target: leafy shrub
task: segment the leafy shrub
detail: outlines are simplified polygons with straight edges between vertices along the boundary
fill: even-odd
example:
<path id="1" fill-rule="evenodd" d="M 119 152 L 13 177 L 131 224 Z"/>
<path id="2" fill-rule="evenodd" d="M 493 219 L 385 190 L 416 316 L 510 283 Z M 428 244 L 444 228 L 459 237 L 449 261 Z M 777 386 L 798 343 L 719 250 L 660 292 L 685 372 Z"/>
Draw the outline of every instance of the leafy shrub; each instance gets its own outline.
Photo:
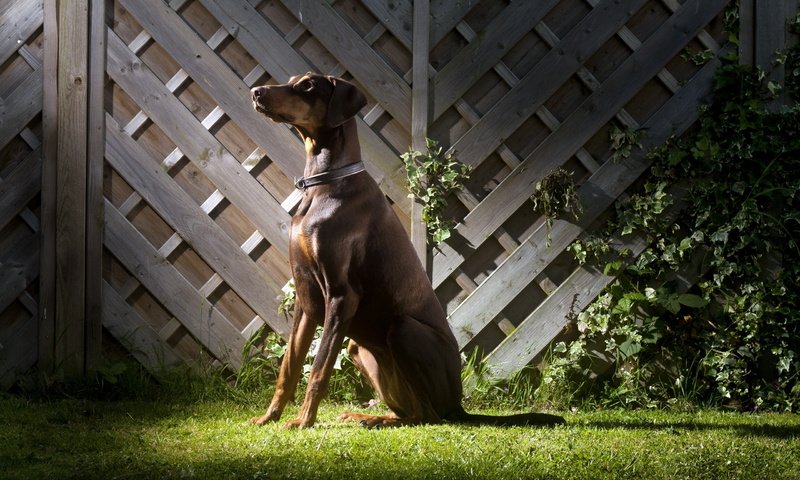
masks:
<path id="1" fill-rule="evenodd" d="M 605 404 L 646 407 L 704 403 L 746 409 L 797 410 L 800 405 L 800 284 L 800 105 L 793 103 L 778 110 L 768 105 L 782 89 L 767 81 L 765 71 L 737 64 L 737 58 L 727 58 L 715 76 L 713 101 L 702 108 L 700 121 L 690 133 L 650 153 L 654 161 L 644 188 L 618 207 L 616 218 L 591 238 L 574 243 L 570 249 L 580 262 L 601 262 L 606 273 L 620 274 L 576 320 L 578 339 L 556 345 L 545 373 L 548 382 L 565 382 L 576 387 L 574 400 L 598 399 Z M 624 251 L 612 256 L 611 232 L 646 234 L 651 245 L 636 259 L 627 258 Z M 679 281 L 690 265 L 699 276 L 690 290 Z M 677 185 L 689 189 L 685 201 L 677 201 L 672 191 Z M 638 141 L 612 129 L 620 146 Z M 670 208 L 683 209 L 676 222 L 663 215 Z M 787 82 L 796 82 L 795 64 L 787 73 Z M 798 55 L 795 48 L 784 56 L 794 62 Z M 588 380 L 600 373 L 597 381 Z"/>

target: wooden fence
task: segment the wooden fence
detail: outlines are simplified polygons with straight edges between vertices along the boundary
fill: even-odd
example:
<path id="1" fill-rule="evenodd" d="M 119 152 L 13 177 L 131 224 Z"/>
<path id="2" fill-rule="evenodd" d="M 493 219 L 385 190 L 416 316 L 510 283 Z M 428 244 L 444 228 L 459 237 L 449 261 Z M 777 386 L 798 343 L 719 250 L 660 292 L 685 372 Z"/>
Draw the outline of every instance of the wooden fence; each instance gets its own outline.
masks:
<path id="1" fill-rule="evenodd" d="M 452 240 L 429 254 L 432 281 L 463 350 L 482 349 L 496 376 L 503 377 L 534 360 L 612 278 L 574 263 L 564 249 L 586 230 L 596 227 L 649 165 L 642 150 L 622 162 L 610 162 L 609 128 L 643 129 L 645 150 L 685 131 L 694 122 L 718 60 L 697 66 L 683 54 L 722 48 L 725 0 L 542 0 L 538 1 L 204 0 L 6 0 L 0 24 L 0 362 L 0 386 L 8 387 L 37 365 L 44 378 L 80 375 L 99 366 L 105 349 L 121 346 L 150 370 L 218 362 L 239 368 L 244 342 L 263 325 L 285 337 L 290 327 L 277 310 L 277 298 L 289 278 L 287 225 L 298 198 L 292 179 L 301 174 L 305 150 L 288 127 L 267 121 L 251 107 L 248 88 L 311 70 L 350 78 L 370 99 L 356 120 L 366 164 L 419 246 L 418 209 L 408 200 L 400 154 L 430 136 L 455 151 L 458 159 L 474 168 L 466 189 L 449 199 L 449 213 L 459 221 Z M 558 166 L 572 171 L 585 210 L 579 221 L 557 220 L 549 231 L 528 200 L 537 181 Z M 782 26 L 792 0 L 783 12 L 743 1 L 743 25 L 757 17 Z M 744 43 L 748 52 L 763 52 L 751 27 Z M 634 252 L 645 247 L 642 239 L 625 240 Z"/>

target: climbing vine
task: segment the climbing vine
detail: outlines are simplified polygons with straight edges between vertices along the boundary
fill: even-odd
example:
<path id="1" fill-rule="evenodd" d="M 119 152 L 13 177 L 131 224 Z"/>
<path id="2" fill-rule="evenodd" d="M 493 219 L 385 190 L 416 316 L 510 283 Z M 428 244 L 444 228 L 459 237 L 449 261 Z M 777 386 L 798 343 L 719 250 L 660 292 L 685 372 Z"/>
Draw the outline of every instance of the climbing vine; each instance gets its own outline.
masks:
<path id="1" fill-rule="evenodd" d="M 673 404 L 713 404 L 745 409 L 797 410 L 800 406 L 800 167 L 800 106 L 797 102 L 800 49 L 783 51 L 777 58 L 786 64 L 786 85 L 774 85 L 763 70 L 741 65 L 733 55 L 724 60 L 714 79 L 712 103 L 702 107 L 699 123 L 683 138 L 674 140 L 650 153 L 653 163 L 643 188 L 618 206 L 615 218 L 595 234 L 569 247 L 579 262 L 598 264 L 607 274 L 620 274 L 575 320 L 577 340 L 555 344 L 545 378 L 548 383 L 562 382 L 574 395 L 573 400 L 593 398 L 610 405 L 657 407 Z M 637 257 L 613 249 L 612 235 L 635 233 L 645 235 L 650 245 Z M 769 106 L 780 92 L 788 93 L 789 104 L 779 109 Z M 627 144 L 639 142 L 612 128 L 612 148 L 616 138 Z M 676 218 L 665 215 L 668 210 L 679 211 Z M 674 194 L 679 188 L 687 189 L 684 197 Z"/>
<path id="2" fill-rule="evenodd" d="M 426 224 L 429 240 L 435 245 L 439 245 L 450 237 L 454 222 L 444 216 L 444 211 L 447 204 L 446 199 L 449 194 L 463 187 L 463 183 L 469 178 L 470 171 L 469 167 L 456 161 L 450 151 L 445 152 L 436 140 L 426 139 L 426 152 L 411 150 L 401 155 L 406 169 L 410 197 L 418 199 L 422 204 L 422 221 Z"/>

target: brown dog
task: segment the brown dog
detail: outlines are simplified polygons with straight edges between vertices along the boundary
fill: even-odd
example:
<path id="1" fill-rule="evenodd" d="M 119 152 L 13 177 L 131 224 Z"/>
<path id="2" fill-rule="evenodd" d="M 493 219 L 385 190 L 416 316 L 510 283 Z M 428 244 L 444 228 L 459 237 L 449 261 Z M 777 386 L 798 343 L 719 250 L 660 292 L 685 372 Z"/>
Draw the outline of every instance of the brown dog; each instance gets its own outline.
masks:
<path id="1" fill-rule="evenodd" d="M 291 78 L 288 84 L 252 88 L 253 108 L 275 121 L 292 124 L 304 139 L 307 153 L 304 177 L 296 185 L 306 190 L 291 223 L 290 261 L 296 288 L 294 322 L 286 354 L 282 362 L 275 394 L 265 415 L 250 420 L 258 425 L 279 419 L 286 404 L 293 398 L 317 324 L 324 327 L 319 349 L 312 367 L 305 399 L 298 418 L 288 423 L 286 427 L 310 427 L 315 422 L 318 406 L 325 393 L 338 351 L 346 335 L 350 340 L 348 350 L 354 362 L 394 414 L 385 417 L 346 412 L 339 418 L 359 421 L 366 426 L 389 426 L 447 421 L 507 425 L 530 424 L 550 425 L 564 422 L 562 417 L 535 413 L 496 417 L 467 414 L 461 405 L 460 351 L 438 300 L 402 226 L 375 181 L 363 169 L 354 115 L 367 104 L 365 96 L 355 87 L 342 79 L 310 73 Z"/>

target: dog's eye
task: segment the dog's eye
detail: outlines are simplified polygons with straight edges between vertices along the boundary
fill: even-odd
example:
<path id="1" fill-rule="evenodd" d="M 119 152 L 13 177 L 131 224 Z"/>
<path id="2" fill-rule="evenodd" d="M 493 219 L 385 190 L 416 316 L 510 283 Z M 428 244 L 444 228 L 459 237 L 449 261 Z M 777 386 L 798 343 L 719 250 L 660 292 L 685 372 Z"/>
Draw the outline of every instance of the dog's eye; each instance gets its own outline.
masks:
<path id="1" fill-rule="evenodd" d="M 296 85 L 296 89 L 303 92 L 310 92 L 314 87 L 315 86 L 313 81 L 309 80 L 305 80 Z"/>

